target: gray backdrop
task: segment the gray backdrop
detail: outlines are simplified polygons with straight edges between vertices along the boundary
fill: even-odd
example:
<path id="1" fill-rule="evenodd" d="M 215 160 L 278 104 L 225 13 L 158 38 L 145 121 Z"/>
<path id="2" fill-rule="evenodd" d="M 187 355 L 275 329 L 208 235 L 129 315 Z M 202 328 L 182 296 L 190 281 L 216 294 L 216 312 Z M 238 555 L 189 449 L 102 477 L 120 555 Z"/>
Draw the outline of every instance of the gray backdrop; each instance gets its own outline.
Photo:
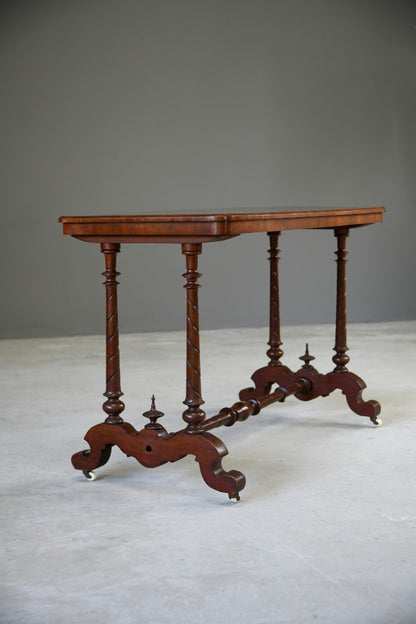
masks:
<path id="1" fill-rule="evenodd" d="M 103 259 L 97 247 L 62 236 L 57 220 L 61 214 L 91 214 L 254 206 L 340 206 L 387 205 L 385 223 L 354 231 L 349 242 L 349 321 L 373 321 L 416 318 L 414 233 L 415 229 L 415 78 L 416 2 L 394 0 L 31 0 L 2 1 L 0 11 L 1 135 L 1 240 L 3 295 L 0 308 L 2 337 L 100 333 L 104 324 Z M 253 235 L 206 245 L 202 258 L 201 327 L 208 328 L 267 324 L 267 236 Z M 126 245 L 120 255 L 120 323 L 122 332 L 182 328 L 184 324 L 183 258 L 178 246 Z M 287 323 L 331 322 L 334 316 L 335 242 L 331 232 L 287 232 L 281 238 L 282 322 Z"/>

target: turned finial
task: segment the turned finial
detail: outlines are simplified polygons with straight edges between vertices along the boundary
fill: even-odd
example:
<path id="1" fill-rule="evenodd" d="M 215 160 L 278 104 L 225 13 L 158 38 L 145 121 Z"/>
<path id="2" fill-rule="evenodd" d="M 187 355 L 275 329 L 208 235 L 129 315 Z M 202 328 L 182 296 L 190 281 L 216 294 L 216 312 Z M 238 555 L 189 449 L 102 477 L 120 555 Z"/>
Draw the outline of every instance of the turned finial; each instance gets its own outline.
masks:
<path id="1" fill-rule="evenodd" d="M 164 413 L 156 409 L 155 401 L 155 397 L 156 396 L 152 395 L 151 400 L 151 409 L 143 413 L 143 416 L 150 419 L 149 423 L 145 425 L 145 429 L 149 429 L 154 430 L 163 429 L 162 425 L 157 423 L 157 419 L 164 416 Z"/>
<path id="2" fill-rule="evenodd" d="M 302 367 L 304 369 L 312 368 L 311 364 L 309 363 L 315 359 L 315 357 L 311 355 L 310 356 L 308 343 L 306 343 L 305 353 L 304 355 L 299 357 L 299 359 L 303 361 L 304 363 Z"/>

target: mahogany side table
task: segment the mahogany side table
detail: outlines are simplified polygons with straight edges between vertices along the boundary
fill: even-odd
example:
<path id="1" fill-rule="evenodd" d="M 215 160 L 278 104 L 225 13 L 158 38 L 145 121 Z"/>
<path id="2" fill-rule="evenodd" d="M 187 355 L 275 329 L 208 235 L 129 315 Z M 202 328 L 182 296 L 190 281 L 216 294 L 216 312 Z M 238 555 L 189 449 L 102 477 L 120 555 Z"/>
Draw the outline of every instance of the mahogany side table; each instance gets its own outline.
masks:
<path id="1" fill-rule="evenodd" d="M 63 226 L 63 233 L 83 241 L 99 243 L 105 259 L 106 322 L 106 400 L 103 405 L 105 421 L 90 428 L 85 437 L 90 448 L 72 455 L 72 465 L 90 479 L 96 478 L 93 470 L 105 464 L 110 458 L 112 448 L 115 444 L 128 456 L 134 456 L 143 466 L 153 467 L 178 460 L 189 454 L 194 455 L 204 479 L 208 486 L 238 500 L 245 483 L 245 476 L 237 470 L 225 471 L 222 467 L 222 458 L 229 453 L 222 441 L 211 433 L 213 429 L 243 421 L 274 402 L 283 402 L 290 394 L 303 401 L 327 396 L 337 388 L 342 391 L 351 410 L 379 425 L 380 404 L 374 400 L 363 401 L 362 393 L 366 386 L 362 379 L 348 370 L 346 315 L 346 242 L 350 229 L 382 221 L 383 207 L 335 209 L 256 209 L 228 212 L 102 216 L 66 216 L 59 219 Z M 121 398 L 118 324 L 116 259 L 121 243 L 179 243 L 186 260 L 185 284 L 186 294 L 186 382 L 185 411 L 181 414 L 186 426 L 169 434 L 159 421 L 164 413 L 157 411 L 154 396 L 149 410 L 143 414 L 150 421 L 139 431 L 120 417 L 125 407 Z M 198 271 L 198 257 L 205 242 L 220 241 L 251 232 L 266 232 L 269 238 L 270 286 L 270 315 L 268 363 L 254 372 L 251 378 L 255 386 L 241 390 L 238 401 L 208 419 L 202 407 L 199 336 L 198 280 L 202 276 Z M 279 258 L 278 240 L 282 231 L 297 229 L 332 229 L 337 240 L 337 277 L 334 369 L 323 375 L 312 366 L 313 357 L 307 347 L 300 359 L 304 364 L 295 372 L 280 362 L 283 355 L 280 331 L 278 262 Z"/>

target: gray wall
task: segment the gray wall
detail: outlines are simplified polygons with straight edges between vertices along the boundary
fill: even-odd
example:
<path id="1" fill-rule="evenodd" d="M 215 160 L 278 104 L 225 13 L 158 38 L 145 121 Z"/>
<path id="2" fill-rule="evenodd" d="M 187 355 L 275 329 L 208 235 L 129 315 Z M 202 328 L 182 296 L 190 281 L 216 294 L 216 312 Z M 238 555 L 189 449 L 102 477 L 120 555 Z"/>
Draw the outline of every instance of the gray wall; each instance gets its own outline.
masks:
<path id="1" fill-rule="evenodd" d="M 354 231 L 349 243 L 349 321 L 398 320 L 416 318 L 414 233 L 415 229 L 415 75 L 416 3 L 397 0 L 62 0 L 2 1 L 0 25 L 1 113 L 0 117 L 2 276 L 1 332 L 6 337 L 100 333 L 103 328 L 102 258 L 97 246 L 63 237 L 56 219 L 62 214 L 89 214 L 252 206 L 334 206 L 387 205 L 385 223 Z M 207 245 L 201 259 L 202 285 L 202 328 L 267 324 L 267 237 L 254 235 Z M 121 330 L 130 331 L 183 328 L 183 260 L 178 246 L 126 245 L 119 257 Z M 335 242 L 331 232 L 287 232 L 282 237 L 282 319 L 284 323 L 332 322 Z"/>

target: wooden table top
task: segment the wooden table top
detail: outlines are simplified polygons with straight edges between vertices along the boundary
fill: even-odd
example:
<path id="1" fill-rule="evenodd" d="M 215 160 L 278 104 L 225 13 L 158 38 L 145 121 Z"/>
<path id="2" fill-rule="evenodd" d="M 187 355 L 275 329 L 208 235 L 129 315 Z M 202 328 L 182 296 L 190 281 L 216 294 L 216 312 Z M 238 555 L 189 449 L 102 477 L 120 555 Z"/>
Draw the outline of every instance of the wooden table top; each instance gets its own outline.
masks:
<path id="1" fill-rule="evenodd" d="M 63 233 L 88 242 L 204 242 L 223 240 L 245 233 L 278 231 L 300 229 L 315 229 L 341 227 L 356 227 L 382 221 L 383 207 L 373 207 L 355 208 L 265 208 L 257 209 L 251 208 L 235 210 L 219 210 L 199 212 L 144 214 L 69 216 L 60 217 L 59 222 L 63 224 Z"/>

